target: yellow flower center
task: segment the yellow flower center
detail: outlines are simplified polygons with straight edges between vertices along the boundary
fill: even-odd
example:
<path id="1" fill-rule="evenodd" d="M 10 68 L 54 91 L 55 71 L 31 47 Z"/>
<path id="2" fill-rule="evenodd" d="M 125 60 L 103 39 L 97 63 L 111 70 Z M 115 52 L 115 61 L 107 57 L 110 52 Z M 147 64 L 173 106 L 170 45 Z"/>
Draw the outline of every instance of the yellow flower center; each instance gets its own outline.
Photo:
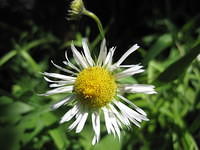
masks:
<path id="1" fill-rule="evenodd" d="M 113 98 L 115 95 L 117 87 L 114 76 L 107 70 L 105 68 L 99 67 L 95 66 L 97 67 L 92 67 L 84 69 L 83 71 L 79 73 L 75 82 L 74 87 L 74 91 L 79 99 L 81 100 L 81 102 L 91 107 L 100 107 L 104 106 L 110 102 Z"/>

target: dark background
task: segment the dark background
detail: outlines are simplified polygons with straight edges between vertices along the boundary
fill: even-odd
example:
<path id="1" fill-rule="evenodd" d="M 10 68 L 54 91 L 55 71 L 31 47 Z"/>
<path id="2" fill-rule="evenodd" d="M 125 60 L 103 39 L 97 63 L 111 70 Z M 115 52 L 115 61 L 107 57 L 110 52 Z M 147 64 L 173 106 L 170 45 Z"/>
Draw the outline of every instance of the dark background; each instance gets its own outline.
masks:
<path id="1" fill-rule="evenodd" d="M 109 30 L 107 37 L 110 41 L 114 41 L 119 47 L 123 47 L 126 45 L 131 43 L 135 40 L 139 40 L 142 36 L 150 34 L 157 32 L 165 32 L 165 29 L 161 26 L 157 29 L 158 19 L 167 18 L 180 27 L 193 17 L 199 15 L 199 8 L 198 1 L 192 0 L 165 0 L 161 1 L 149 0 L 128 0 L 124 1 L 116 0 L 103 0 L 99 1 L 89 0 L 84 0 L 87 9 L 95 13 L 100 19 L 105 27 L 109 25 Z M 85 27 L 84 25 L 89 23 L 92 28 L 92 35 L 93 37 L 97 35 L 98 31 L 95 24 L 91 20 L 86 17 L 82 17 L 84 18 L 76 24 L 76 28 L 72 30 L 71 26 L 75 22 L 70 22 L 65 19 L 67 15 L 67 11 L 69 6 L 70 0 L 61 0 L 57 1 L 53 0 L 6 0 L 0 0 L 0 29 L 1 33 L 0 38 L 1 43 L 0 48 L 1 49 L 0 53 L 3 53 L 11 48 L 9 42 L 10 38 L 17 38 L 17 37 L 21 31 L 26 30 L 30 28 L 26 23 L 30 21 L 37 25 L 41 27 L 46 31 L 52 32 L 61 39 L 69 37 L 73 39 L 73 33 L 71 37 L 71 32 L 81 31 L 82 33 Z"/>

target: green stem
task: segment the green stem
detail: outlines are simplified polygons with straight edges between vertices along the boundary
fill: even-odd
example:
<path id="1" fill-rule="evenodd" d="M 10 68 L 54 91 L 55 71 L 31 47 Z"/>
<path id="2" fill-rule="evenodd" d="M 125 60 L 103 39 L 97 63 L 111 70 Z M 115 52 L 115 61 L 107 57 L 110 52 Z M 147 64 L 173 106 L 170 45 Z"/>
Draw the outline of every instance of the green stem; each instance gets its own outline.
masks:
<path id="1" fill-rule="evenodd" d="M 92 42 L 90 48 L 91 46 L 91 49 L 92 51 L 101 40 L 101 35 L 98 35 Z M 106 27 L 104 31 L 104 34 L 107 33 L 108 29 L 108 27 Z"/>
<path id="2" fill-rule="evenodd" d="M 102 26 L 101 22 L 97 16 L 93 13 L 85 9 L 83 11 L 83 15 L 84 14 L 92 18 L 92 20 L 93 18 L 95 22 L 96 22 L 99 29 L 100 33 L 103 39 L 105 35 L 104 34 L 103 26 Z"/>
<path id="3" fill-rule="evenodd" d="M 19 47 L 21 46 L 17 44 L 15 45 L 16 49 L 12 50 L 6 54 L 2 57 L 0 59 L 0 67 L 3 65 L 18 53 L 17 51 L 21 49 L 25 50 L 23 51 L 28 51 L 33 48 L 45 43 L 48 43 L 56 41 L 57 40 L 53 37 L 49 36 L 48 37 L 33 41 L 29 43 L 25 46 L 23 47 Z"/>
<path id="4" fill-rule="evenodd" d="M 9 52 L 3 56 L 0 60 L 0 66 L 1 66 L 13 57 L 17 54 L 17 51 L 15 50 L 13 50 Z"/>
<path id="5" fill-rule="evenodd" d="M 40 67 L 39 66 L 35 61 L 30 55 L 27 51 L 23 50 L 21 50 L 20 53 L 22 56 L 23 58 L 24 56 L 24 58 L 30 65 L 35 72 L 41 71 Z"/>

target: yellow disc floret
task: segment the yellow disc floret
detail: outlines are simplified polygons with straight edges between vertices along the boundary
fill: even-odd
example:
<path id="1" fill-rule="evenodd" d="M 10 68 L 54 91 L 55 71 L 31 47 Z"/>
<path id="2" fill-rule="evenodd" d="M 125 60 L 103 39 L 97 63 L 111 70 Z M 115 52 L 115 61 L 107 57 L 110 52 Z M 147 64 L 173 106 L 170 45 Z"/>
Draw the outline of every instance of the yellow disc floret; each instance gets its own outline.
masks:
<path id="1" fill-rule="evenodd" d="M 92 67 L 84 69 L 83 71 L 79 73 L 75 82 L 74 87 L 74 91 L 79 99 L 80 99 L 82 103 L 87 105 L 90 107 L 100 107 L 104 106 L 110 102 L 113 98 L 115 95 L 117 87 L 114 76 L 107 70 L 105 68 L 99 67 L 95 66 L 97 67 Z"/>

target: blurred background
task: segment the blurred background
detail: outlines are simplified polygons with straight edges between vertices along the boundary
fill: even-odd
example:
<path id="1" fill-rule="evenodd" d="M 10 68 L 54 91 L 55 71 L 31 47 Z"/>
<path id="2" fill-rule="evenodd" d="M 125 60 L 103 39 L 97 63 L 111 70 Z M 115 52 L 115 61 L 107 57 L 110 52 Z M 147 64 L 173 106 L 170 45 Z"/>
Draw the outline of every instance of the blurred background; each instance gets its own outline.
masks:
<path id="1" fill-rule="evenodd" d="M 58 123 L 60 118 L 69 108 L 67 105 L 55 111 L 51 111 L 50 106 L 57 101 L 61 99 L 64 95 L 58 95 L 47 97 L 41 97 L 36 94 L 43 93 L 49 89 L 47 84 L 40 73 L 45 71 L 54 72 L 58 72 L 49 61 L 52 60 L 61 66 L 64 59 L 64 52 L 69 49 L 72 39 L 77 47 L 81 47 L 81 41 L 82 37 L 88 37 L 90 43 L 90 47 L 93 52 L 98 52 L 101 40 L 98 29 L 94 21 L 85 16 L 76 21 L 68 21 L 66 18 L 71 0 L 14 0 L 0 0 L 0 149 L 5 150 L 100 150 L 108 149 L 123 150 L 197 150 L 200 144 L 200 55 L 197 57 L 200 52 L 200 14 L 198 1 L 192 0 L 165 0 L 161 1 L 149 0 L 128 0 L 124 1 L 120 0 L 83 0 L 87 9 L 95 13 L 100 19 L 105 29 L 107 42 L 107 47 L 117 46 L 116 54 L 114 60 L 116 60 L 129 48 L 137 42 L 141 47 L 139 50 L 129 57 L 125 63 L 140 63 L 145 66 L 146 72 L 141 75 L 135 76 L 126 80 L 126 82 L 132 82 L 148 84 L 155 84 L 158 95 L 128 94 L 127 97 L 138 106 L 144 109 L 151 121 L 142 123 L 142 127 L 138 128 L 133 125 L 132 130 L 124 129 L 122 132 L 122 137 L 120 142 L 115 138 L 107 134 L 102 121 L 101 142 L 95 146 L 91 146 L 91 142 L 93 134 L 91 123 L 89 120 L 80 135 L 67 129 L 69 123 L 61 124 Z"/>

